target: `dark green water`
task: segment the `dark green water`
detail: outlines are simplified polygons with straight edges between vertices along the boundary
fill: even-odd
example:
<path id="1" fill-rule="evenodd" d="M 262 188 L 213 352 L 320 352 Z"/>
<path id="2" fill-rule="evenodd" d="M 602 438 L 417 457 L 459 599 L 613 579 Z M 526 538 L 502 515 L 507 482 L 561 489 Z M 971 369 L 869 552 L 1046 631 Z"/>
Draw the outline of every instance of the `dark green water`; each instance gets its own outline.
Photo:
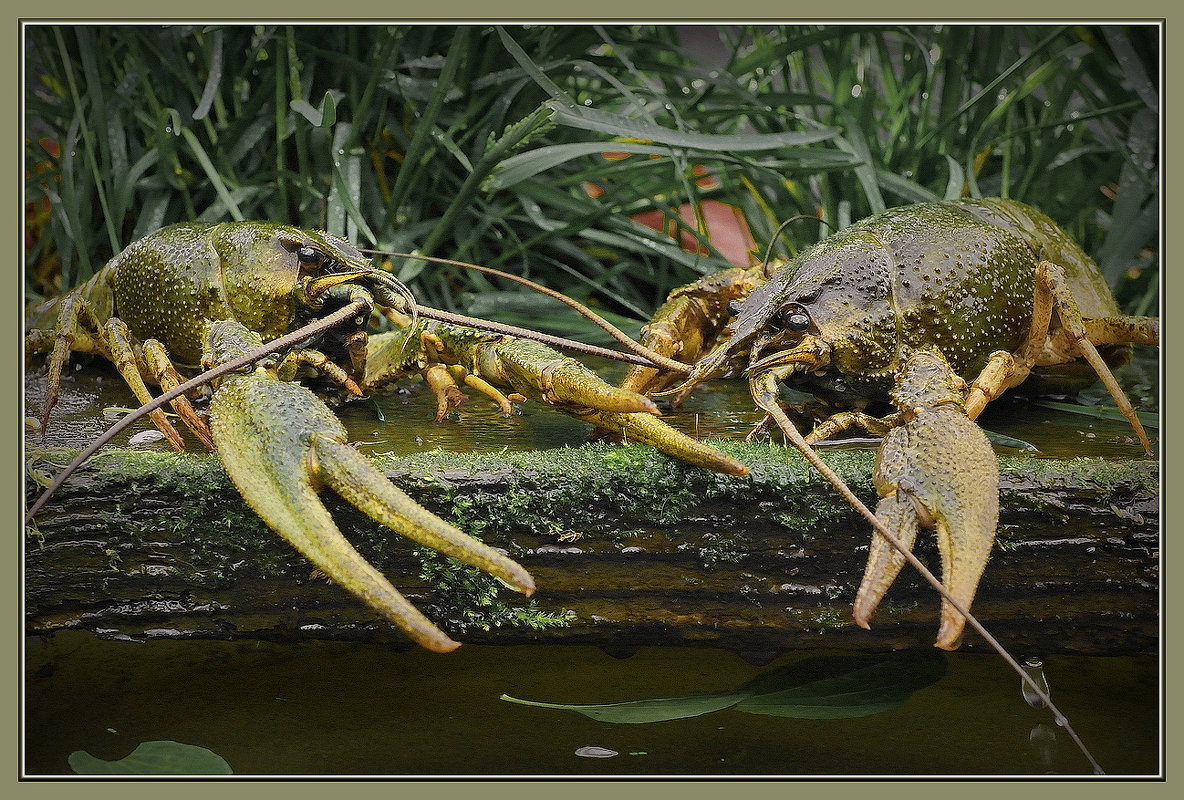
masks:
<path id="1" fill-rule="evenodd" d="M 762 716 L 727 709 L 688 719 L 629 725 L 600 722 L 572 712 L 522 706 L 499 700 L 500 695 L 562 703 L 600 703 L 727 691 L 760 674 L 810 654 L 789 654 L 768 665 L 753 666 L 732 653 L 716 649 L 647 648 L 620 660 L 595 648 L 570 646 L 464 647 L 448 656 L 353 643 L 157 642 L 146 644 L 100 640 L 86 633 L 63 633 L 27 644 L 26 737 L 25 767 L 28 774 L 71 774 L 66 758 L 77 749 L 109 761 L 125 757 L 139 742 L 169 740 L 204 747 L 224 757 L 237 775 L 720 775 L 1001 775 L 1088 774 L 1090 766 L 1047 711 L 1031 708 L 1022 700 L 1018 678 L 995 656 L 951 654 L 945 676 L 893 710 L 857 719 L 815 720 Z M 1108 775 L 1149 775 L 1159 771 L 1158 670 L 1154 659 L 1141 657 L 1088 658 L 1052 656 L 1043 668 L 1054 699 Z M 615 757 L 593 758 L 576 755 L 585 746 L 615 751 Z"/>

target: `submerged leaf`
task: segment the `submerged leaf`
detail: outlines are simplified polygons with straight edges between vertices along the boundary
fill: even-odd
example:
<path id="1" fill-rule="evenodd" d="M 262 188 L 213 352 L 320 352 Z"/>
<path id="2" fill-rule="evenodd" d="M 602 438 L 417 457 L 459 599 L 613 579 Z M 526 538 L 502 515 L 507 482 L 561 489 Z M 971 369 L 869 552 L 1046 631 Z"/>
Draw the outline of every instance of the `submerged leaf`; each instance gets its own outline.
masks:
<path id="1" fill-rule="evenodd" d="M 97 758 L 84 751 L 74 751 L 68 758 L 68 763 L 75 773 L 82 775 L 226 775 L 234 773 L 228 763 L 220 756 L 205 748 L 171 741 L 153 741 L 139 744 L 132 753 L 122 759 L 110 761 Z"/>
<path id="2" fill-rule="evenodd" d="M 575 750 L 574 754 L 581 757 L 592 758 L 608 758 L 613 757 L 619 754 L 617 751 L 597 746 L 584 746 Z"/>
<path id="3" fill-rule="evenodd" d="M 503 694 L 500 699 L 517 704 L 576 712 L 598 721 L 622 724 L 635 724 L 666 721 L 697 716 L 720 710 L 734 705 L 745 697 L 745 693 L 731 692 L 720 694 L 657 698 L 611 704 L 583 705 L 556 704 L 523 700 Z"/>
<path id="4" fill-rule="evenodd" d="M 945 659 L 941 653 L 907 652 L 878 661 L 854 669 L 849 672 L 780 691 L 754 695 L 737 704 L 734 709 L 748 713 L 808 719 L 840 719 L 867 716 L 889 710 L 903 704 L 914 692 L 939 680 L 945 673 Z"/>

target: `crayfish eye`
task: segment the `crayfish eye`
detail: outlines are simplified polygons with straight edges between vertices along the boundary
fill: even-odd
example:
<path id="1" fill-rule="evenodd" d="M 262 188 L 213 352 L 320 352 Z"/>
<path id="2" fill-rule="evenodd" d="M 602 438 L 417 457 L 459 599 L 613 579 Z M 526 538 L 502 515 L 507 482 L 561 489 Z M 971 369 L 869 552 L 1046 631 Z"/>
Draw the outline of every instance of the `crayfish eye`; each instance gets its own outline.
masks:
<path id="1" fill-rule="evenodd" d="M 795 331 L 804 331 L 810 326 L 810 320 L 808 316 L 804 314 L 793 314 L 788 318 L 786 327 Z"/>
<path id="2" fill-rule="evenodd" d="M 811 319 L 804 309 L 796 304 L 791 304 L 779 310 L 771 317 L 769 322 L 770 326 L 779 330 L 786 330 L 794 332 L 804 332 L 811 326 Z"/>
<path id="3" fill-rule="evenodd" d="M 302 246 L 297 252 L 297 258 L 302 263 L 316 266 L 321 264 L 324 258 L 323 254 L 314 248 L 309 246 Z"/>

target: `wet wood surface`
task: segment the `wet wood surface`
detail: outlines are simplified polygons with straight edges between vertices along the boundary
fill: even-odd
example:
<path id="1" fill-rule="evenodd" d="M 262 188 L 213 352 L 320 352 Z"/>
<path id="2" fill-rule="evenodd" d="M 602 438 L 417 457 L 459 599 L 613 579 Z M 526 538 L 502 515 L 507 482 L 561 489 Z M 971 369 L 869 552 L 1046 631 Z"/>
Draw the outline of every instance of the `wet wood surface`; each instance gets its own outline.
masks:
<path id="1" fill-rule="evenodd" d="M 862 572 L 871 529 L 794 453 L 756 445 L 728 444 L 727 448 L 754 467 L 748 478 L 728 478 L 688 467 L 644 448 L 600 445 L 536 452 L 467 456 L 437 453 L 377 461 L 388 476 L 424 505 L 519 560 L 536 578 L 538 593 L 526 599 L 374 525 L 326 491 L 325 502 L 353 543 L 426 613 L 463 643 L 589 643 L 624 653 L 642 645 L 721 646 L 759 657 L 791 649 L 831 647 L 860 650 L 930 645 L 937 630 L 938 598 L 908 566 L 889 592 L 870 632 L 853 626 L 849 609 Z M 81 628 L 111 637 L 251 639 L 332 638 L 405 644 L 398 632 L 341 589 L 320 578 L 300 555 L 261 524 L 239 498 L 214 457 L 119 451 L 97 457 L 57 494 L 26 534 L 26 629 L 31 634 Z M 1153 653 L 1159 642 L 1159 481 L 1156 461 L 1002 459 L 1000 535 L 973 611 L 1014 653 Z M 829 451 L 823 455 L 872 506 L 871 451 Z M 31 475 L 52 474 L 70 453 L 30 452 Z M 937 555 L 932 536 L 923 530 L 917 553 L 936 569 Z M 982 651 L 987 645 L 971 631 L 962 647 Z M 30 478 L 25 489 L 31 499 L 40 488 Z"/>

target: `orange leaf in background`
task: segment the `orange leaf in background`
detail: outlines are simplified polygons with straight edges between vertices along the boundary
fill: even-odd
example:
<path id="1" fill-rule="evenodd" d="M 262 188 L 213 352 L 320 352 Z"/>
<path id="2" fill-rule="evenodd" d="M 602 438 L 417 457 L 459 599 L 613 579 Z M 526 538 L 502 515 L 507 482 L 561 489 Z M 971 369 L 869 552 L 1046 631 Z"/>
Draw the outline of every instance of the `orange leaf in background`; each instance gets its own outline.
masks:
<path id="1" fill-rule="evenodd" d="M 754 252 L 756 246 L 749 227 L 741 211 L 735 207 L 715 200 L 704 200 L 699 204 L 706 229 L 705 237 L 719 253 L 735 266 L 748 267 L 760 262 Z M 688 252 L 706 255 L 708 250 L 686 230 L 680 228 L 659 209 L 632 215 L 631 219 L 654 230 L 667 233 L 673 238 L 679 238 L 682 248 Z M 694 208 L 691 204 L 684 204 L 678 208 L 679 217 L 693 230 L 697 224 Z"/>
<path id="2" fill-rule="evenodd" d="M 702 165 L 697 165 L 692 168 L 693 175 L 704 176 L 696 180 L 696 187 L 703 189 L 712 189 L 717 188 L 721 185 L 719 180 L 709 172 L 708 168 Z"/>
<path id="3" fill-rule="evenodd" d="M 49 221 L 51 209 L 49 196 L 43 195 L 25 203 L 26 225 L 25 239 L 27 248 L 31 248 L 40 232 Z M 55 183 L 58 179 L 54 160 L 60 157 L 60 146 L 56 141 L 42 136 L 38 141 L 38 145 L 51 158 L 34 163 L 26 173 L 26 180 L 32 175 L 39 176 L 51 176 Z M 43 190 L 49 191 L 43 179 L 41 183 Z"/>
<path id="4" fill-rule="evenodd" d="M 60 144 L 47 137 L 41 137 L 37 143 L 50 158 L 31 165 L 25 177 L 37 176 L 44 194 L 25 202 L 25 250 L 32 250 L 44 234 L 50 223 L 52 208 L 46 177 L 57 183 L 60 179 L 55 161 L 60 157 Z M 32 285 L 39 292 L 46 296 L 59 293 L 61 280 L 58 253 L 51 247 L 41 253 L 36 264 L 31 265 Z"/>
<path id="5" fill-rule="evenodd" d="M 760 263 L 755 253 L 756 245 L 743 213 L 736 207 L 714 200 L 703 200 L 699 205 L 705 228 L 704 238 L 734 266 L 748 267 Z M 683 249 L 688 252 L 707 255 L 708 251 L 692 234 L 681 228 L 660 209 L 631 215 L 631 219 L 656 231 L 664 232 L 672 238 L 678 238 Z M 720 182 L 705 165 L 694 165 L 691 173 L 697 177 L 695 183 L 699 189 L 713 189 L 720 186 Z M 691 229 L 696 229 L 698 224 L 693 204 L 683 204 L 678 209 L 679 218 Z M 608 191 L 603 185 L 585 181 L 582 186 L 590 198 L 599 198 Z M 627 152 L 603 152 L 602 157 L 609 162 L 633 157 Z M 651 154 L 649 159 L 659 159 L 665 156 Z"/>

